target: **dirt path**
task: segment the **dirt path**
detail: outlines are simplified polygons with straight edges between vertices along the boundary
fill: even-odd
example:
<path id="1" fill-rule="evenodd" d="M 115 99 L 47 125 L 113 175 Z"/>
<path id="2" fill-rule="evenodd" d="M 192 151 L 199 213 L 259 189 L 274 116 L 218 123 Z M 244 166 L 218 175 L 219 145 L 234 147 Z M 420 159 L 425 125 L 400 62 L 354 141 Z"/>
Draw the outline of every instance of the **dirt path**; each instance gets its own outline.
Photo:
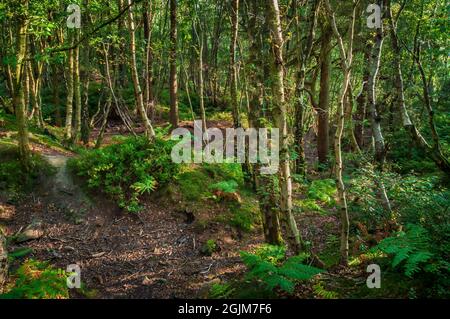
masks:
<path id="1" fill-rule="evenodd" d="M 55 176 L 44 182 L 46 193 L 43 195 L 46 196 L 48 201 L 61 204 L 68 210 L 76 210 L 80 212 L 86 211 L 92 207 L 92 203 L 79 186 L 75 184 L 71 175 L 68 170 L 67 163 L 70 157 L 60 154 L 54 155 L 43 155 L 44 158 L 55 168 L 56 172 Z"/>
<path id="2" fill-rule="evenodd" d="M 54 189 L 58 188 L 67 190 L 73 187 L 73 182 L 71 177 L 68 173 L 67 164 L 69 157 L 62 155 L 43 155 L 43 157 L 58 171 L 54 180 Z"/>

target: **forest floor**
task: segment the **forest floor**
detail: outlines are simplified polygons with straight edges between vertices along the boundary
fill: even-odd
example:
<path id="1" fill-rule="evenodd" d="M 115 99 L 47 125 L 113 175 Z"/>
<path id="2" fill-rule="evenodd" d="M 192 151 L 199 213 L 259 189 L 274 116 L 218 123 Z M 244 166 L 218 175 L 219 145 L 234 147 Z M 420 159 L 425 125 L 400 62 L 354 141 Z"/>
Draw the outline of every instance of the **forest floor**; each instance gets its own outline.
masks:
<path id="1" fill-rule="evenodd" d="M 42 237 L 10 248 L 14 249 L 24 246 L 33 249 L 33 258 L 40 260 L 49 260 L 56 266 L 64 269 L 71 264 L 78 264 L 82 269 L 82 280 L 86 287 L 95 287 L 94 296 L 100 298 L 189 298 L 206 296 L 211 284 L 235 275 L 244 269 L 239 257 L 239 250 L 245 249 L 262 242 L 261 236 L 249 236 L 244 240 L 238 240 L 239 235 L 230 227 L 210 227 L 200 233 L 196 231 L 193 222 L 184 215 L 175 211 L 169 207 L 163 207 L 155 203 L 147 203 L 143 213 L 137 215 L 125 214 L 112 203 L 95 194 L 86 195 L 73 180 L 65 165 L 72 154 L 58 152 L 43 145 L 33 145 L 34 150 L 42 154 L 56 170 L 56 174 L 43 180 L 33 193 L 21 198 L 17 203 L 11 204 L 0 201 L 0 222 L 5 226 L 4 230 L 7 236 L 14 234 L 29 225 L 36 225 L 45 232 Z M 202 242 L 213 236 L 221 239 L 217 241 L 220 251 L 212 256 L 203 256 L 200 250 Z"/>
<path id="2" fill-rule="evenodd" d="M 67 160 L 75 154 L 63 149 L 48 146 L 44 143 L 33 142 L 33 151 L 42 155 L 54 168 L 57 173 L 42 178 L 33 192 L 11 202 L 0 196 L 0 221 L 6 236 L 12 236 L 30 225 L 44 231 L 39 238 L 10 246 L 10 251 L 24 246 L 32 249 L 32 258 L 49 261 L 57 267 L 64 269 L 69 265 L 76 264 L 82 268 L 81 278 L 85 288 L 80 291 L 71 290 L 71 298 L 206 298 L 213 283 L 227 282 L 242 275 L 246 269 L 239 256 L 240 250 L 251 251 L 264 242 L 260 229 L 256 229 L 250 233 L 244 233 L 233 227 L 216 221 L 213 208 L 207 209 L 208 227 L 199 229 L 191 216 L 168 205 L 151 200 L 147 201 L 141 214 L 127 214 L 101 195 L 84 192 L 73 179 L 67 168 Z M 306 212 L 296 215 L 303 239 L 311 243 L 314 253 L 320 253 L 327 249 L 329 234 L 338 234 L 339 223 L 334 211 L 329 214 L 319 214 L 315 212 Z M 359 267 L 345 271 L 336 267 L 321 277 L 324 282 L 335 282 L 336 276 L 365 286 L 365 269 Z M 202 253 L 202 245 L 212 237 L 219 248 L 210 257 Z M 316 297 L 310 285 L 300 287 L 297 296 L 302 297 Z M 104 140 L 110 142 L 117 128 L 110 128 Z M 306 153 L 312 162 L 313 151 L 307 141 Z M 301 189 L 295 197 L 301 197 Z"/>

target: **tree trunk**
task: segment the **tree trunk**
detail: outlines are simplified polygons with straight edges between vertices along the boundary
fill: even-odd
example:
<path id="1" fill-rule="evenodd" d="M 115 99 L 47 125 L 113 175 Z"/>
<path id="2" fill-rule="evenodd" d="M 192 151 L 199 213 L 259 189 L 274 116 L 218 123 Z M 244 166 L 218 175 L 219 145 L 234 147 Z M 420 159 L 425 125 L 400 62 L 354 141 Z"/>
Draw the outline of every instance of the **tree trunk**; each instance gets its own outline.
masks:
<path id="1" fill-rule="evenodd" d="M 354 117 L 355 124 L 354 133 L 356 141 L 361 150 L 364 146 L 364 122 L 366 114 L 367 100 L 368 87 L 369 73 L 369 68 L 372 46 L 369 44 L 367 44 L 364 54 L 364 61 L 366 61 L 365 68 L 364 66 L 363 81 L 362 88 L 360 93 L 356 99 L 357 104 L 357 108 L 356 113 Z"/>
<path id="2" fill-rule="evenodd" d="M 83 81 L 83 98 L 82 103 L 81 126 L 81 139 L 84 145 L 88 145 L 89 141 L 90 131 L 90 125 L 89 102 L 89 87 L 90 83 L 89 76 L 88 74 L 85 74 Z M 88 50 L 88 48 L 85 49 Z"/>
<path id="3" fill-rule="evenodd" d="M 145 48 L 144 75 L 145 84 L 144 97 L 144 104 L 148 115 L 149 113 L 150 120 L 154 120 L 154 109 L 155 101 L 154 103 L 153 84 L 153 59 L 152 36 L 153 10 L 153 4 L 152 0 L 147 0 L 144 4 L 144 26 Z"/>
<path id="4" fill-rule="evenodd" d="M 202 123 L 202 127 L 204 133 L 205 131 L 204 137 L 205 142 L 208 140 L 207 131 L 206 113 L 204 103 L 204 91 L 203 68 L 203 54 L 204 44 L 202 34 L 202 28 L 199 20 L 199 30 L 197 30 L 195 19 L 193 23 L 194 32 L 196 36 L 198 43 L 198 61 L 199 67 L 198 65 L 199 79 L 199 93 L 198 91 L 200 102 L 200 108 Z M 198 16 L 198 12 L 196 12 L 197 17 Z"/>
<path id="5" fill-rule="evenodd" d="M 313 0 L 311 4 L 311 10 L 308 19 L 309 28 L 305 43 L 303 43 L 302 35 L 303 31 L 300 26 L 301 16 L 296 18 L 298 41 L 298 66 L 296 91 L 297 99 L 295 110 L 294 128 L 295 140 L 295 149 L 297 157 L 295 164 L 295 172 L 303 176 L 306 176 L 307 164 L 306 164 L 304 148 L 304 117 L 306 108 L 305 95 L 305 86 L 306 68 L 310 59 L 311 54 L 314 42 L 315 30 L 318 14 L 320 2 L 319 0 Z M 296 6 L 297 2 L 294 2 L 294 10 L 297 10 Z"/>
<path id="6" fill-rule="evenodd" d="M 73 109 L 74 87 L 74 79 L 73 75 L 74 65 L 74 50 L 68 50 L 68 66 L 66 75 L 67 83 L 66 111 L 65 128 L 65 139 L 68 143 L 72 138 L 72 125 Z"/>
<path id="7" fill-rule="evenodd" d="M 104 134 L 106 130 L 108 119 L 110 113 L 112 101 L 111 93 L 107 100 L 104 112 L 104 116 L 103 117 L 102 122 L 99 133 L 96 140 L 95 149 L 99 149 L 100 148 L 103 141 Z"/>
<path id="8" fill-rule="evenodd" d="M 292 185 L 290 168 L 288 135 L 287 116 L 284 87 L 284 77 L 282 49 L 283 43 L 283 38 L 280 19 L 278 0 L 271 0 L 268 6 L 267 14 L 266 18 L 271 32 L 273 58 L 271 76 L 271 81 L 273 92 L 273 101 L 274 107 L 273 114 L 276 124 L 280 131 L 280 136 L 279 140 L 280 152 L 279 182 L 280 186 L 280 204 L 282 224 L 287 234 L 287 241 L 291 249 L 296 253 L 301 252 L 301 240 L 297 225 L 292 212 Z"/>
<path id="9" fill-rule="evenodd" d="M 248 25 L 248 34 L 250 41 L 249 55 L 248 59 L 249 69 L 249 83 L 251 83 L 251 98 L 249 114 L 249 127 L 257 129 L 261 127 L 260 122 L 262 114 L 263 98 L 263 86 L 264 76 L 263 72 L 265 63 L 264 57 L 261 53 L 263 49 L 262 40 L 263 36 L 267 36 L 267 25 L 259 25 L 259 16 L 261 12 L 261 5 L 259 0 L 252 0 L 250 3 L 251 10 Z M 267 243 L 274 245 L 282 245 L 282 238 L 280 230 L 279 212 L 275 208 L 277 205 L 273 190 L 275 186 L 272 176 L 262 175 L 260 172 L 260 165 L 256 164 L 252 164 L 254 187 L 257 190 L 259 205 L 262 215 L 264 235 Z"/>
<path id="10" fill-rule="evenodd" d="M 383 167 L 386 152 L 384 139 L 381 128 L 381 117 L 379 113 L 376 98 L 376 90 L 377 78 L 380 66 L 383 41 L 383 29 L 379 28 L 376 33 L 374 41 L 375 44 L 373 48 L 369 65 L 368 94 L 368 103 L 370 114 L 372 132 L 375 142 L 375 159 L 378 164 L 380 169 Z"/>
<path id="11" fill-rule="evenodd" d="M 62 126 L 61 111 L 60 106 L 59 85 L 60 78 L 59 80 L 58 68 L 55 64 L 52 67 L 52 86 L 53 104 L 55 108 L 55 120 L 56 126 L 60 127 Z"/>
<path id="12" fill-rule="evenodd" d="M 39 96 L 40 94 L 40 84 L 42 71 L 42 67 L 38 65 L 38 73 L 36 78 L 35 78 L 33 70 L 31 63 L 28 63 L 28 70 L 29 90 L 31 99 L 32 111 L 31 115 L 29 120 L 33 120 L 36 125 L 40 128 L 44 128 L 44 124 L 42 118 L 42 112 L 41 107 L 39 102 L 40 100 Z"/>
<path id="13" fill-rule="evenodd" d="M 354 131 L 353 116 L 354 101 L 353 90 L 351 83 L 350 82 L 347 92 L 346 96 L 345 117 L 346 128 L 345 129 L 345 133 L 351 145 L 352 149 L 352 151 L 360 153 L 362 151 L 361 150 L 356 139 Z"/>
<path id="14" fill-rule="evenodd" d="M 379 108 L 377 104 L 376 89 L 377 79 L 380 67 L 382 50 L 384 39 L 382 23 L 381 27 L 377 29 L 374 41 L 369 67 L 368 92 L 368 103 L 370 114 L 372 133 L 375 143 L 375 160 L 377 164 L 377 171 L 382 173 L 386 156 L 386 149 L 381 127 L 381 117 L 379 113 Z M 375 181 L 382 204 L 383 207 L 386 211 L 391 212 L 391 207 L 389 199 L 387 195 L 385 187 L 382 181 L 375 177 Z M 382 1 L 378 1 L 378 5 L 382 5 Z"/>
<path id="15" fill-rule="evenodd" d="M 178 89 L 177 76 L 177 0 L 170 0 L 170 51 L 169 55 L 170 71 L 169 79 L 170 95 L 170 122 L 173 129 L 177 128 L 179 123 L 178 104 L 178 100 L 177 93 Z"/>
<path id="16" fill-rule="evenodd" d="M 29 110 L 30 98 L 30 80 L 29 75 L 28 64 L 31 62 L 24 62 L 23 79 L 23 93 L 24 97 L 25 113 L 27 117 L 27 121 L 28 120 L 33 117 L 33 113 L 34 109 L 32 107 L 31 111 Z M 28 43 L 27 45 L 27 52 L 28 50 Z"/>
<path id="17" fill-rule="evenodd" d="M 231 32 L 230 55 L 230 95 L 233 113 L 233 123 L 236 128 L 241 126 L 238 96 L 237 90 L 239 89 L 237 84 L 238 80 L 236 58 L 236 51 L 238 32 L 239 4 L 239 0 L 232 0 L 231 13 Z"/>
<path id="18" fill-rule="evenodd" d="M 89 102 L 89 91 L 90 79 L 91 63 L 90 59 L 91 55 L 91 48 L 88 44 L 83 49 L 81 59 L 82 57 L 83 69 L 81 70 L 82 88 L 83 96 L 82 100 L 81 115 L 81 139 L 84 145 L 88 145 L 91 127 L 90 125 Z M 92 18 L 88 13 L 87 18 L 87 25 L 89 28 L 92 24 Z M 89 0 L 84 0 L 85 7 L 89 7 Z"/>
<path id="19" fill-rule="evenodd" d="M 80 70 L 80 50 L 78 45 L 74 50 L 73 82 L 74 88 L 75 110 L 74 132 L 72 137 L 73 143 L 77 143 L 79 141 L 81 133 L 81 120 L 82 106 L 81 93 Z M 76 41 L 78 41 L 80 34 L 78 29 L 76 32 Z"/>
<path id="20" fill-rule="evenodd" d="M 347 92 L 350 82 L 351 72 L 351 68 L 353 60 L 353 44 L 356 15 L 356 6 L 354 6 L 353 11 L 348 43 L 348 48 L 346 53 L 343 39 L 338 29 L 335 14 L 330 5 L 329 0 L 324 0 L 334 35 L 337 39 L 340 55 L 342 69 L 344 78 L 341 90 L 337 112 L 337 129 L 334 142 L 335 152 L 335 171 L 338 194 L 338 201 L 340 213 L 341 225 L 341 231 L 340 250 L 341 256 L 340 261 L 341 265 L 348 266 L 349 238 L 349 219 L 346 195 L 346 190 L 343 178 L 342 142 L 345 125 L 345 101 Z"/>
<path id="21" fill-rule="evenodd" d="M 320 80 L 320 88 L 318 112 L 318 128 L 317 147 L 318 159 L 320 164 L 327 164 L 328 160 L 329 140 L 329 115 L 330 93 L 330 82 L 331 60 L 331 41 L 333 32 L 330 25 L 322 27 L 320 67 L 321 71 Z"/>
<path id="22" fill-rule="evenodd" d="M 148 117 L 144 106 L 143 95 L 139 81 L 136 58 L 136 51 L 135 30 L 135 26 L 133 10 L 131 6 L 128 11 L 128 25 L 130 36 L 130 51 L 131 59 L 130 64 L 135 96 L 136 103 L 138 112 L 144 125 L 145 129 L 145 133 L 149 140 L 151 140 L 155 137 L 155 133 L 152 125 Z M 128 0 L 128 4 L 131 5 L 132 4 L 132 0 Z"/>
<path id="23" fill-rule="evenodd" d="M 95 146 L 96 149 L 100 148 L 102 143 L 104 134 L 106 130 L 108 119 L 111 109 L 112 100 L 114 97 L 114 101 L 116 104 L 116 106 L 118 109 L 117 100 L 114 94 L 114 88 L 113 81 L 111 78 L 111 72 L 109 62 L 109 46 L 103 43 L 103 49 L 105 61 L 105 67 L 106 79 L 110 92 L 107 99 L 106 104 L 104 111 L 102 122 Z"/>
<path id="24" fill-rule="evenodd" d="M 223 26 L 223 21 L 225 17 L 223 12 L 226 2 L 221 2 L 218 7 L 216 15 L 216 22 L 214 27 L 212 49 L 211 47 L 212 64 L 211 77 L 212 103 L 217 106 L 218 93 L 219 95 L 218 89 L 219 90 L 218 59 L 219 48 Z"/>
<path id="25" fill-rule="evenodd" d="M 118 63 L 116 64 L 117 68 L 117 73 L 118 75 L 116 80 L 120 87 L 124 87 L 128 86 L 128 82 L 127 67 L 125 62 L 126 60 L 126 22 L 125 17 L 120 17 L 117 21 L 117 27 L 118 33 L 121 38 L 121 42 L 119 43 L 118 52 Z M 125 1 L 129 0 L 117 0 L 117 4 L 120 11 L 125 7 Z"/>
<path id="26" fill-rule="evenodd" d="M 17 63 L 15 72 L 13 104 L 14 105 L 18 127 L 18 139 L 20 160 L 24 170 L 30 170 L 30 152 L 26 108 L 24 97 L 23 85 L 24 75 L 26 65 L 24 61 L 27 54 L 27 34 L 29 22 L 27 15 L 28 13 L 28 0 L 24 0 L 22 3 L 25 13 L 17 18 L 19 23 L 17 39 Z"/>

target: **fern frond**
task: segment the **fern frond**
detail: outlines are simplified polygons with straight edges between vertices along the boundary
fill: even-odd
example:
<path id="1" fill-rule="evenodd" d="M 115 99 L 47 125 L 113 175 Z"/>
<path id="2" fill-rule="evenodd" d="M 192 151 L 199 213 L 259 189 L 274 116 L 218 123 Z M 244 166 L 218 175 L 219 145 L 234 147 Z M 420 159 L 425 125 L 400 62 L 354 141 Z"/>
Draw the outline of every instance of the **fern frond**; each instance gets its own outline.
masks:
<path id="1" fill-rule="evenodd" d="M 321 282 L 319 282 L 313 286 L 314 293 L 320 297 L 326 299 L 336 299 L 338 298 L 338 294 L 336 292 L 332 291 L 330 291 L 324 288 Z"/>
<path id="2" fill-rule="evenodd" d="M 421 270 L 421 265 L 431 259 L 433 256 L 430 245 L 430 238 L 426 230 L 421 226 L 413 224 L 406 225 L 406 231 L 397 233 L 395 236 L 384 239 L 375 247 L 385 253 L 393 256 L 392 267 L 395 268 L 402 266 L 406 276 L 410 277 Z"/>
<path id="3" fill-rule="evenodd" d="M 410 252 L 414 251 L 412 247 L 406 247 L 398 249 L 398 247 L 394 247 L 396 248 L 395 250 L 391 250 L 392 252 L 385 251 L 388 253 L 395 254 L 395 257 L 393 258 L 392 265 L 393 268 L 397 267 L 402 261 L 406 260 L 410 256 Z"/>
<path id="4" fill-rule="evenodd" d="M 420 268 L 419 265 L 424 262 L 428 261 L 433 255 L 432 253 L 425 251 L 419 251 L 411 256 L 408 260 L 405 266 L 405 273 L 408 277 L 412 277 L 413 273 L 419 272 Z"/>
<path id="5" fill-rule="evenodd" d="M 289 292 L 287 293 L 292 293 L 295 287 L 295 284 L 291 281 L 284 277 L 280 275 L 274 275 L 268 276 L 264 281 L 267 286 L 268 289 L 272 290 L 278 287 L 284 291 Z"/>
<path id="6" fill-rule="evenodd" d="M 293 278 L 299 280 L 308 280 L 320 273 L 323 272 L 322 270 L 314 267 L 302 264 L 291 262 L 290 263 L 289 260 L 281 267 L 280 266 L 279 272 L 287 277 Z"/>
<path id="7" fill-rule="evenodd" d="M 285 258 L 285 247 L 266 246 L 259 249 L 256 254 L 251 254 L 247 252 L 241 252 L 241 259 L 247 267 L 248 271 L 245 277 L 247 281 L 253 281 L 261 285 L 266 289 L 270 291 L 278 288 L 291 294 L 294 290 L 296 281 L 303 280 L 308 280 L 322 272 L 322 270 L 311 266 L 305 265 L 301 263 L 307 256 L 305 254 L 289 258 L 283 263 L 280 261 Z"/>

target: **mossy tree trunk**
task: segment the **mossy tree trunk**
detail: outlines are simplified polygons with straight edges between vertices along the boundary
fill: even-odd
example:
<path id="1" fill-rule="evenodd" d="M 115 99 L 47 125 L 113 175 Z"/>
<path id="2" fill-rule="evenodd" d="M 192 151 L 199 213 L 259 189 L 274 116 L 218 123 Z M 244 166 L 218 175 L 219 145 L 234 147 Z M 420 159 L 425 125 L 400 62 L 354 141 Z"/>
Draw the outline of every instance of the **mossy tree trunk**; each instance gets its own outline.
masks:
<path id="1" fill-rule="evenodd" d="M 273 116 L 275 120 L 276 127 L 280 130 L 279 134 L 280 160 L 279 174 L 278 174 L 280 190 L 280 205 L 282 226 L 284 229 L 287 237 L 287 241 L 291 250 L 298 254 L 301 250 L 301 240 L 300 235 L 292 210 L 292 184 L 290 166 L 289 144 L 288 137 L 287 114 L 284 85 L 284 64 L 282 51 L 283 41 L 278 0 L 271 0 L 268 4 L 266 15 L 267 23 L 269 27 L 271 35 L 272 53 L 272 64 L 270 80 L 271 80 L 273 97 Z"/>
<path id="2" fill-rule="evenodd" d="M 30 170 L 31 160 L 28 132 L 27 111 L 25 101 L 23 85 L 24 79 L 24 74 L 26 66 L 27 46 L 27 34 L 29 22 L 27 15 L 29 0 L 25 0 L 21 3 L 24 9 L 22 14 L 17 17 L 18 24 L 17 45 L 17 51 L 16 55 L 17 59 L 17 63 L 15 69 L 14 88 L 13 103 L 15 111 L 18 128 L 18 139 L 20 160 L 22 165 L 25 170 Z"/>
<path id="3" fill-rule="evenodd" d="M 263 37 L 268 35 L 267 25 L 262 22 L 259 18 L 262 13 L 262 5 L 259 0 L 252 0 L 249 4 L 249 17 L 247 30 L 250 42 L 248 62 L 249 70 L 248 74 L 250 87 L 249 120 L 249 127 L 257 129 L 261 127 L 262 113 L 262 109 L 264 101 L 264 75 L 266 68 L 267 61 L 265 61 L 265 55 L 260 53 L 263 52 Z M 257 194 L 262 217 L 264 234 L 266 242 L 273 245 L 281 245 L 283 241 L 281 234 L 279 212 L 276 208 L 277 202 L 273 190 L 275 186 L 273 177 L 269 175 L 262 175 L 260 172 L 260 165 L 256 164 L 252 164 L 252 170 L 254 184 Z"/>

